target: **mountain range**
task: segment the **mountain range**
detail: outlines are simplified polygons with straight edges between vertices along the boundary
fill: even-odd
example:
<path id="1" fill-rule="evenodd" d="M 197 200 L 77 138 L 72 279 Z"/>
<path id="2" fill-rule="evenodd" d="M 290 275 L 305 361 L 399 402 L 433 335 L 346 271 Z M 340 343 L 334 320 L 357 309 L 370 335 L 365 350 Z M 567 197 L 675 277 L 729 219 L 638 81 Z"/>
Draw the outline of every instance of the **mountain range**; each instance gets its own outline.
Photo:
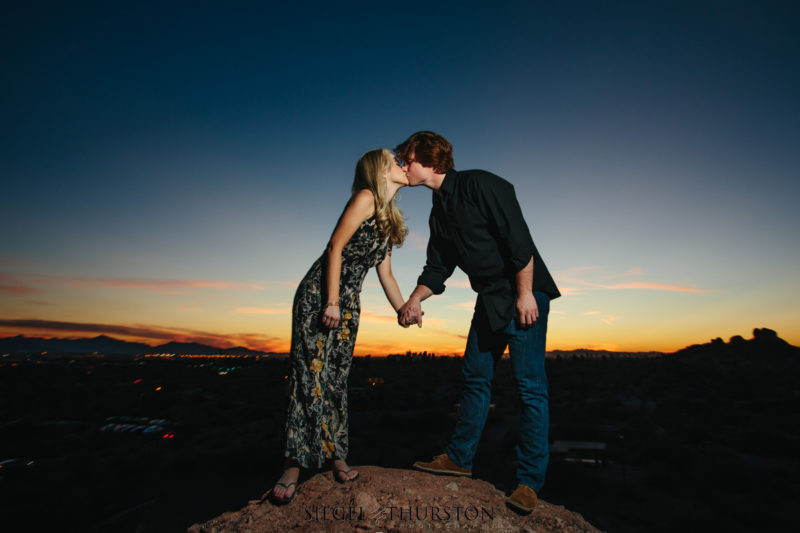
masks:
<path id="1" fill-rule="evenodd" d="M 26 337 L 21 334 L 14 337 L 0 338 L 0 353 L 31 354 L 39 354 L 43 352 L 73 354 L 86 354 L 97 353 L 118 355 L 131 354 L 165 353 L 185 355 L 189 354 L 210 355 L 246 355 L 251 356 L 264 355 L 265 352 L 251 350 L 244 347 L 237 347 L 223 348 L 196 343 L 169 342 L 158 346 L 152 346 L 142 343 L 123 341 L 104 335 L 88 338 L 71 339 L 67 338 L 50 338 Z"/>

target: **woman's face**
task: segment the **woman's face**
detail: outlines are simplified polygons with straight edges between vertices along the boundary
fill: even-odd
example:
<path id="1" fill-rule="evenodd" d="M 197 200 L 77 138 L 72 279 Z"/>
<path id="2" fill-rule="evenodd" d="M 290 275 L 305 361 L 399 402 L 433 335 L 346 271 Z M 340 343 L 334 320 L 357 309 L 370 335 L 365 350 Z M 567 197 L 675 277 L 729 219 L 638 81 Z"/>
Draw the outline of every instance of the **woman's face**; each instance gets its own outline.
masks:
<path id="1" fill-rule="evenodd" d="M 392 157 L 392 164 L 386 176 L 387 182 L 392 183 L 398 184 L 402 186 L 407 186 L 409 183 L 406 174 L 400 165 L 396 157 Z"/>

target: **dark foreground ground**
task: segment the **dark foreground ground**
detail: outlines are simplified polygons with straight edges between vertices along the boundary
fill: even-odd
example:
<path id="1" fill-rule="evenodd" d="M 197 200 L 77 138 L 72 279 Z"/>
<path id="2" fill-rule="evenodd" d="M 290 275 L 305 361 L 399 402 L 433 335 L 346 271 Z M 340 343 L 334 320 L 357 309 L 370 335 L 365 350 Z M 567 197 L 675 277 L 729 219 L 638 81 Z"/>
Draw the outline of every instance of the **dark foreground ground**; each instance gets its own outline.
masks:
<path id="1" fill-rule="evenodd" d="M 20 531 L 146 532 L 183 531 L 190 525 L 242 507 L 268 490 L 280 472 L 286 360 L 223 363 L 198 360 L 150 360 L 139 362 L 105 362 L 97 360 L 0 366 L 0 460 L 15 457 L 35 462 L 30 466 L 0 469 L 0 503 L 4 523 L 24 524 Z M 605 442 L 605 452 L 553 454 L 542 498 L 573 510 L 601 529 L 618 532 L 723 529 L 730 531 L 799 531 L 800 523 L 793 506 L 800 497 L 800 354 L 777 338 L 765 334 L 751 341 L 717 342 L 654 359 L 561 359 L 548 361 L 551 402 L 551 440 Z M 357 358 L 350 376 L 351 463 L 403 468 L 441 452 L 452 428 L 461 385 L 460 358 Z M 474 475 L 504 490 L 513 490 L 519 410 L 507 359 L 499 363 L 493 394 L 494 406 L 475 460 Z M 163 431 L 145 435 L 100 431 L 109 416 L 131 416 L 168 420 Z"/>

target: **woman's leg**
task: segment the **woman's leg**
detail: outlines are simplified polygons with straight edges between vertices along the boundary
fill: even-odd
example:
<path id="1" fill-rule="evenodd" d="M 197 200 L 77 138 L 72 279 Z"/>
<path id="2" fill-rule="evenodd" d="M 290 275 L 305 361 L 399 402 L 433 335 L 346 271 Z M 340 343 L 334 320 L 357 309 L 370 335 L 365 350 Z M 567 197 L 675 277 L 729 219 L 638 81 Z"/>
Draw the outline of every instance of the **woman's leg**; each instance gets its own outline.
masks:
<path id="1" fill-rule="evenodd" d="M 329 456 L 333 461 L 334 476 L 341 482 L 353 480 L 358 476 L 358 471 L 349 468 L 346 459 L 349 449 L 348 393 L 347 386 L 359 321 L 359 310 L 345 310 L 339 327 L 335 333 L 332 342 L 332 347 L 325 374 L 327 383 L 326 398 L 330 409 L 326 411 L 324 418 L 325 422 L 323 429 L 326 449 L 330 452 Z"/>

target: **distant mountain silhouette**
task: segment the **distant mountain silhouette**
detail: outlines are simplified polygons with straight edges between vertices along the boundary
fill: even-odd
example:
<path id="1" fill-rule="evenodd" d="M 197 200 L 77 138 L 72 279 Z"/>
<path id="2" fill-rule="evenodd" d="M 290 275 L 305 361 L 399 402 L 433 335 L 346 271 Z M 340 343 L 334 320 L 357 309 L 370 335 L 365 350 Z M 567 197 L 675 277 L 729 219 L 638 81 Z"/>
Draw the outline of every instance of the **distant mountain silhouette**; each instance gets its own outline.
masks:
<path id="1" fill-rule="evenodd" d="M 692 345 L 677 351 L 674 355 L 679 356 L 687 356 L 708 358 L 727 357 L 743 357 L 776 358 L 800 356 L 800 348 L 791 345 L 777 335 L 776 331 L 766 328 L 754 328 L 753 333 L 753 339 L 745 340 L 741 335 L 732 336 L 727 344 L 722 338 L 716 338 L 705 344 Z"/>
<path id="2" fill-rule="evenodd" d="M 149 349 L 151 353 L 195 354 L 206 355 L 229 354 L 232 355 L 258 355 L 264 353 L 255 351 L 242 347 L 220 348 L 197 343 L 170 342 L 165 344 L 150 348 Z"/>
<path id="3" fill-rule="evenodd" d="M 74 354 L 86 354 L 97 353 L 118 355 L 155 353 L 217 355 L 221 354 L 240 355 L 261 355 L 266 352 L 255 351 L 242 347 L 222 348 L 196 343 L 169 342 L 155 347 L 142 343 L 123 341 L 105 335 L 101 335 L 91 338 L 80 338 L 76 339 L 54 338 L 48 339 L 18 335 L 14 337 L 0 338 L 0 352 L 6 353 L 37 354 L 44 352 Z"/>

